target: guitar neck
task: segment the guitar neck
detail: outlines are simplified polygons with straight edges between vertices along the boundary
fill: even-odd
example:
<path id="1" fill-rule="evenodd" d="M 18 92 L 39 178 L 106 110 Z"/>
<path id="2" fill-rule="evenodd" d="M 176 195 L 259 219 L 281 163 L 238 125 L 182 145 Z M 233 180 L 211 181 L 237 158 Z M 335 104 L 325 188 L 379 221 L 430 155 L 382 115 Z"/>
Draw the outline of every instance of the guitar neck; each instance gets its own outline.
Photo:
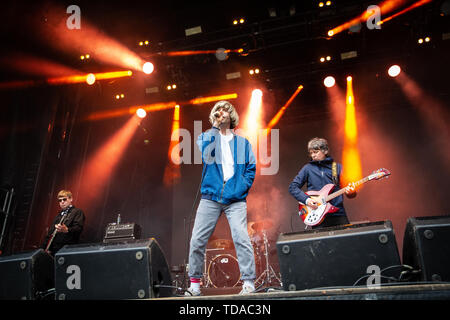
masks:
<path id="1" fill-rule="evenodd" d="M 328 202 L 333 199 L 345 193 L 345 188 L 343 188 L 327 196 L 326 201 L 327 202 Z M 369 181 L 369 176 L 366 177 L 354 183 L 355 186 L 358 186 L 368 181 Z"/>
<path id="2" fill-rule="evenodd" d="M 52 234 L 52 235 L 47 244 L 45 251 L 48 251 L 52 243 L 55 236 L 56 236 L 57 230 L 55 229 L 53 233 Z M 68 214 L 67 212 L 62 218 L 60 222 L 58 223 L 61 224 L 63 223 L 65 219 Z"/>

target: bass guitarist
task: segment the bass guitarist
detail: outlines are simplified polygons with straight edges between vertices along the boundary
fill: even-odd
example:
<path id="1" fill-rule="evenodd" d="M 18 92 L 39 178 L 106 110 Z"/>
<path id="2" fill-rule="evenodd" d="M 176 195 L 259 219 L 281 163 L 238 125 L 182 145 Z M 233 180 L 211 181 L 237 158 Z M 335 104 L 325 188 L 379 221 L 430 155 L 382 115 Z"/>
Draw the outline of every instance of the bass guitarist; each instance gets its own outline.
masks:
<path id="1" fill-rule="evenodd" d="M 307 146 L 308 152 L 311 158 L 310 162 L 303 166 L 297 175 L 289 185 L 289 192 L 296 200 L 306 205 L 312 209 L 316 209 L 321 204 L 301 190 L 305 183 L 308 191 L 313 190 L 319 190 L 327 184 L 333 183 L 336 189 L 340 189 L 340 175 L 342 171 L 342 164 L 334 162 L 333 158 L 329 154 L 329 150 L 328 143 L 326 139 L 316 137 L 310 140 Z M 329 202 L 339 210 L 327 215 L 321 224 L 312 227 L 313 229 L 318 228 L 335 226 L 340 225 L 344 225 L 349 223 L 343 203 L 343 195 L 340 195 Z M 349 184 L 346 188 L 345 193 L 347 197 L 354 198 L 356 193 L 354 184 Z"/>
<path id="2" fill-rule="evenodd" d="M 73 200 L 71 191 L 65 190 L 61 190 L 57 196 L 59 205 L 61 209 L 58 213 L 53 222 L 41 247 L 53 256 L 65 245 L 70 244 L 75 244 L 79 242 L 80 235 L 83 229 L 85 218 L 83 211 L 72 204 Z"/>

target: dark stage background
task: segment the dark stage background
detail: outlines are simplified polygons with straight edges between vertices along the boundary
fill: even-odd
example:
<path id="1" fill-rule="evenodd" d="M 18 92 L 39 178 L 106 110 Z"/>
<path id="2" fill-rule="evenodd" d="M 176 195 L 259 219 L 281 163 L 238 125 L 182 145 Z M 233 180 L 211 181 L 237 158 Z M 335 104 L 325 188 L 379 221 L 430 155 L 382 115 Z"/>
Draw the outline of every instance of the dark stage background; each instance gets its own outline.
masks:
<path id="1" fill-rule="evenodd" d="M 95 111 L 117 109 L 137 104 L 173 101 L 185 101 L 197 97 L 236 92 L 239 98 L 230 100 L 236 106 L 243 124 L 252 88 L 263 89 L 263 121 L 266 125 L 301 83 L 304 87 L 275 127 L 279 132 L 279 169 L 277 174 L 268 176 L 258 173 L 247 200 L 249 221 L 270 220 L 273 224 L 268 231 L 272 251 L 278 234 L 303 230 L 304 226 L 297 214 L 298 203 L 288 193 L 288 185 L 308 159 L 306 145 L 310 138 L 318 136 L 329 139 L 332 157 L 341 162 L 344 135 L 341 124 L 335 120 L 327 91 L 321 82 L 326 74 L 333 74 L 345 97 L 345 77 L 352 74 L 358 125 L 358 144 L 364 177 L 382 166 L 392 172 L 391 178 L 363 185 L 355 199 L 344 201 L 351 222 L 392 220 L 400 251 L 407 217 L 443 215 L 450 212 L 448 201 L 450 144 L 448 121 L 444 128 L 435 125 L 436 121 L 448 120 L 450 91 L 448 83 L 450 40 L 444 40 L 442 34 L 449 32 L 449 17 L 438 13 L 444 1 L 438 1 L 398 18 L 381 30 L 368 30 L 363 27 L 357 34 L 345 34 L 328 42 L 317 35 L 330 26 L 348 20 L 367 6 L 367 2 L 348 1 L 348 11 L 335 11 L 336 17 L 316 14 L 318 9 L 296 2 L 297 14 L 293 16 L 279 15 L 277 24 L 291 26 L 286 30 L 269 29 L 267 7 L 251 17 L 253 25 L 241 29 L 242 34 L 255 40 L 250 46 L 255 51 L 245 56 L 231 56 L 225 61 L 218 61 L 214 56 L 172 57 L 159 58 L 154 62 L 158 72 L 148 77 L 137 73 L 132 78 L 98 81 L 90 87 L 86 83 L 54 86 L 44 85 L 0 89 L 0 98 L 2 111 L 0 132 L 1 152 L 0 182 L 2 189 L 14 188 L 15 194 L 2 248 L 3 253 L 14 253 L 39 247 L 58 209 L 55 196 L 60 189 L 72 189 L 75 205 L 83 209 L 87 218 L 81 242 L 102 242 L 106 225 L 121 215 L 122 222 L 134 222 L 142 226 L 142 238 L 153 237 L 160 243 L 170 266 L 186 263 L 188 242 L 198 201 L 197 192 L 201 177 L 202 164 L 181 164 L 180 179 L 169 185 L 164 184 L 174 109 L 152 112 L 141 122 L 115 168 L 100 190 L 92 190 L 89 179 L 83 173 L 89 158 L 130 119 L 130 115 L 93 121 L 84 119 Z M 216 35 L 212 30 L 235 12 L 248 10 L 250 6 L 240 7 L 231 3 L 229 9 L 219 6 L 223 16 L 218 22 L 208 17 L 214 8 L 193 5 L 191 18 L 163 19 L 170 12 L 166 6 L 133 4 L 134 10 L 100 1 L 93 4 L 81 2 L 80 6 L 94 25 L 139 52 L 135 40 L 147 35 L 158 39 L 165 50 L 192 50 L 225 47 L 237 47 L 245 41 L 230 28 L 230 37 L 225 36 L 229 26 Z M 19 36 L 29 35 L 19 24 L 9 24 L 26 4 L 16 4 L 4 11 L 6 40 L 3 61 L 15 50 L 66 61 L 79 56 L 75 47 L 73 57 L 60 56 L 29 44 L 18 44 Z M 191 133 L 191 148 L 195 149 L 194 121 L 202 121 L 203 130 L 209 128 L 208 117 L 213 103 L 181 106 L 180 126 Z M 408 99 L 400 84 L 385 74 L 391 63 L 401 64 L 402 70 L 422 91 L 421 98 Z M 167 79 L 177 79 L 179 90 L 174 94 L 161 89 L 159 94 L 152 96 L 145 93 L 145 88 L 154 85 L 164 86 Z M 2 82 L 29 79 L 25 72 L 17 73 L 6 63 L 2 63 Z M 184 28 L 206 23 L 204 38 L 184 39 Z M 222 215 L 213 236 L 231 240 L 228 225 Z M 416 39 L 420 31 L 432 32 L 433 43 L 419 48 Z M 339 52 L 357 49 L 360 56 L 352 60 L 339 60 Z M 91 66 L 73 65 L 80 70 L 110 70 L 108 65 L 94 62 Z M 323 67 L 316 59 L 325 51 L 333 53 L 333 62 Z M 259 78 L 246 76 L 248 67 L 259 64 L 264 72 Z M 36 3 L 19 18 L 25 20 L 37 12 L 38 17 L 45 17 Z M 226 81 L 224 74 L 231 70 L 241 70 L 242 78 Z M 115 101 L 114 92 L 125 92 L 127 99 Z M 123 13 L 121 22 L 107 20 L 109 15 L 116 16 Z M 148 26 L 131 35 L 136 25 Z M 93 202 L 88 200 L 92 191 L 98 192 Z M 427 113 L 427 104 L 440 106 Z M 15 27 L 19 31 L 14 35 L 9 34 Z M 142 12 L 151 12 L 146 20 Z M 189 10 L 186 5 L 176 11 Z"/>

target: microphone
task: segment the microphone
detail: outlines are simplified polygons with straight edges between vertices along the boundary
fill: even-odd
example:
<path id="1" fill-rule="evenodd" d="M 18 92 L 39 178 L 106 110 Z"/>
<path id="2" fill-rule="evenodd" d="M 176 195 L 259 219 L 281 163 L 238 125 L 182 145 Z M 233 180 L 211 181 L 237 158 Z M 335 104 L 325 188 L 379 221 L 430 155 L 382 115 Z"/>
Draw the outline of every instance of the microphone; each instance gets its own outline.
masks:
<path id="1" fill-rule="evenodd" d="M 219 118 L 221 114 L 220 115 L 220 111 L 219 113 L 218 111 L 214 113 L 214 117 Z"/>

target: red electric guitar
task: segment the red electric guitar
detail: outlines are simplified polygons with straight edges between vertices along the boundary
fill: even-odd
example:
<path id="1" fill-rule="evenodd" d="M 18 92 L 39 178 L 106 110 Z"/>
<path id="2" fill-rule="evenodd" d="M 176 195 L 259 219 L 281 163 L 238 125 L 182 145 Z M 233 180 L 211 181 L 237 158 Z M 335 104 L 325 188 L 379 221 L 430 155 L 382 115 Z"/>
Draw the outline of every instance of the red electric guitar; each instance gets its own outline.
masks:
<path id="1" fill-rule="evenodd" d="M 344 194 L 346 188 L 343 188 L 331 194 L 329 194 L 335 186 L 334 184 L 327 184 L 319 191 L 310 191 L 304 192 L 319 203 L 318 209 L 312 209 L 305 204 L 299 203 L 299 214 L 302 219 L 307 226 L 315 226 L 320 224 L 324 219 L 327 214 L 335 212 L 339 210 L 338 208 L 329 203 L 329 201 L 340 195 Z M 383 178 L 387 178 L 391 173 L 386 169 L 382 168 L 375 171 L 370 175 L 354 183 L 355 187 L 356 187 L 368 181 L 374 180 L 378 180 Z"/>

